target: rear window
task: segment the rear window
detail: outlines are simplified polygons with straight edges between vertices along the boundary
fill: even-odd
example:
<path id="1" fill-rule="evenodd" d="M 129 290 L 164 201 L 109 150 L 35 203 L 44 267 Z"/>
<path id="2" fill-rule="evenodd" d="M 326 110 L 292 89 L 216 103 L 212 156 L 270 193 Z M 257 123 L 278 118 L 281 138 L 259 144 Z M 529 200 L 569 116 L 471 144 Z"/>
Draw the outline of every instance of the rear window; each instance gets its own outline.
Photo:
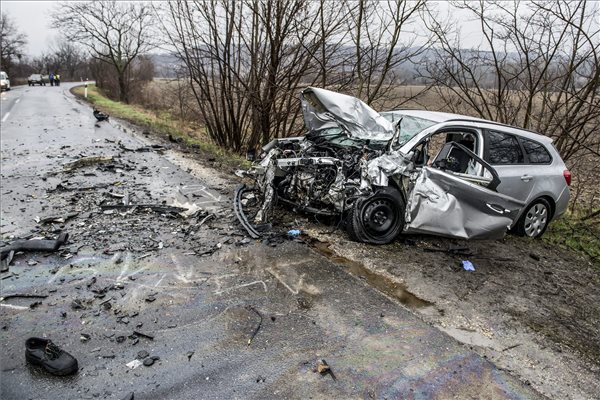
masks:
<path id="1" fill-rule="evenodd" d="M 495 165 L 510 164 L 519 164 L 524 163 L 524 156 L 516 136 L 495 131 L 488 131 L 488 162 Z"/>
<path id="2" fill-rule="evenodd" d="M 552 159 L 546 148 L 541 144 L 537 142 L 527 139 L 521 138 L 522 143 L 528 158 L 529 163 L 534 164 L 546 164 L 551 163 Z"/>

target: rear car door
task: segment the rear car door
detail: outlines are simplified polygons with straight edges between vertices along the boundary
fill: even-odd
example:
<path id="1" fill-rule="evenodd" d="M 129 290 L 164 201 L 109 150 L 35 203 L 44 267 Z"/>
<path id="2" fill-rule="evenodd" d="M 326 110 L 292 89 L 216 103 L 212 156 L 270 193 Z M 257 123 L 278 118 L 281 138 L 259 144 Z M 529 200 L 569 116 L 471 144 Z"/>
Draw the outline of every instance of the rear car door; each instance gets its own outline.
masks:
<path id="1" fill-rule="evenodd" d="M 496 191 L 501 193 L 527 203 L 529 199 L 536 182 L 539 178 L 535 172 L 530 166 L 526 164 L 525 154 L 517 136 L 498 130 L 486 130 L 484 134 L 484 159 L 496 170 L 501 181 Z"/>
<path id="2" fill-rule="evenodd" d="M 425 166 L 418 170 L 412 178 L 407 195 L 407 199 L 404 231 L 408 233 L 426 233 L 464 239 L 495 239 L 503 237 L 517 216 L 524 203 L 518 200 L 494 190 L 501 183 L 497 173 L 489 164 L 465 147 L 455 142 L 446 144 L 434 161 L 431 167 Z M 485 170 L 484 176 L 452 171 L 452 161 L 458 152 L 464 152 L 475 163 Z"/>

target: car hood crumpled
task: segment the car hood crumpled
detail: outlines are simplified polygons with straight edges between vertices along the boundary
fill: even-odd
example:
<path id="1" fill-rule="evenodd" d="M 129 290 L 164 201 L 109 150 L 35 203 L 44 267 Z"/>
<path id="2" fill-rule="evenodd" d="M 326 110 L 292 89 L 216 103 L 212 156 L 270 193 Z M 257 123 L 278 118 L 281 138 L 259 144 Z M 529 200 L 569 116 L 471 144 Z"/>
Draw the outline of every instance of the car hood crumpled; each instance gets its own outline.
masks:
<path id="1" fill-rule="evenodd" d="M 383 141 L 388 140 L 394 135 L 394 125 L 362 101 L 354 97 L 319 88 L 309 87 L 301 92 L 302 109 L 306 128 L 311 131 L 316 131 L 331 128 L 343 128 L 348 136 L 359 139 Z"/>

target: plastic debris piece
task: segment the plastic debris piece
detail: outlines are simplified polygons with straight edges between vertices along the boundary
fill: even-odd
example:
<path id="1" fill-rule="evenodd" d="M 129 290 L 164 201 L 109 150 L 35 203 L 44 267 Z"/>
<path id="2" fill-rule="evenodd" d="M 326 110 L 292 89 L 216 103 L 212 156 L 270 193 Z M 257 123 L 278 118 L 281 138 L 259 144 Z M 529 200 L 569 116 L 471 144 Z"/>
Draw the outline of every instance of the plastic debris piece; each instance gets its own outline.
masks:
<path id="1" fill-rule="evenodd" d="M 146 358 L 149 357 L 149 353 L 147 351 L 143 350 L 141 351 L 139 351 L 137 355 L 137 359 L 141 360 Z"/>
<path id="2" fill-rule="evenodd" d="M 299 236 L 301 232 L 300 230 L 296 229 L 292 229 L 287 232 L 288 236 L 295 237 Z"/>
<path id="3" fill-rule="evenodd" d="M 126 364 L 127 367 L 131 369 L 134 369 L 142 365 L 142 362 L 140 360 L 136 359 Z"/>
<path id="4" fill-rule="evenodd" d="M 154 364 L 155 360 L 154 358 L 145 358 L 143 362 L 144 366 L 152 366 Z"/>
<path id="5" fill-rule="evenodd" d="M 475 271 L 475 267 L 474 266 L 471 262 L 467 260 L 463 260 L 462 263 L 463 269 L 466 271 Z"/>

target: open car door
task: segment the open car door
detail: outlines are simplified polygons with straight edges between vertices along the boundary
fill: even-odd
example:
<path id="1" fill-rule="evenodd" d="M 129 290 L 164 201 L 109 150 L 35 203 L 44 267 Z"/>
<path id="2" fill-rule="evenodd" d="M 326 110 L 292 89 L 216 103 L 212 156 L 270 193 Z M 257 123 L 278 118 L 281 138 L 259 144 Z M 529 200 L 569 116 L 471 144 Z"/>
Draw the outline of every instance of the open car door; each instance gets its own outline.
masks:
<path id="1" fill-rule="evenodd" d="M 409 233 L 424 233 L 464 239 L 497 239 L 503 237 L 525 203 L 494 191 L 500 182 L 496 172 L 489 164 L 465 147 L 455 142 L 446 143 L 434 161 L 431 167 L 425 166 L 412 178 L 407 200 L 404 232 Z"/>

